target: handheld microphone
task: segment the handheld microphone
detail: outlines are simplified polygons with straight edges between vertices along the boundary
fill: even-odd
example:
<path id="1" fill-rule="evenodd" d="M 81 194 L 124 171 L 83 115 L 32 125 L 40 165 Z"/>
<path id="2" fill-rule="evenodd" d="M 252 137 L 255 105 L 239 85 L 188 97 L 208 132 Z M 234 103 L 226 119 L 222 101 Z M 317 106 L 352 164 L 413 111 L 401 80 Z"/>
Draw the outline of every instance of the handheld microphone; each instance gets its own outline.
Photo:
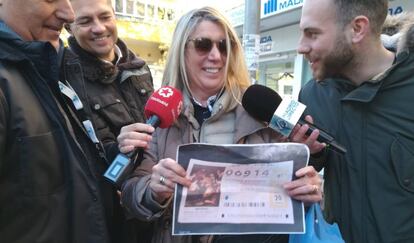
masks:
<path id="1" fill-rule="evenodd" d="M 289 136 L 295 125 L 296 124 L 304 125 L 307 124 L 310 128 L 305 132 L 308 136 L 316 129 L 318 129 L 320 133 L 317 139 L 319 142 L 327 144 L 327 148 L 331 149 L 342 154 L 346 154 L 346 150 L 342 145 L 338 144 L 332 136 L 315 125 L 309 123 L 303 119 L 301 117 L 306 107 L 305 105 L 297 101 L 290 99 L 282 99 L 277 92 L 265 86 L 256 84 L 248 87 L 242 98 L 242 104 L 245 110 L 253 117 L 261 121 L 267 122 L 271 128 L 285 136 Z"/>
<path id="2" fill-rule="evenodd" d="M 154 92 L 149 98 L 145 106 L 144 111 L 145 117 L 147 118 L 146 123 L 154 127 L 167 128 L 173 124 L 180 114 L 182 107 L 182 95 L 180 91 L 170 86 L 164 86 Z M 127 154 L 119 153 L 104 174 L 104 177 L 116 185 L 120 186 L 126 175 L 135 167 L 131 159 L 136 153 L 137 149 Z"/>

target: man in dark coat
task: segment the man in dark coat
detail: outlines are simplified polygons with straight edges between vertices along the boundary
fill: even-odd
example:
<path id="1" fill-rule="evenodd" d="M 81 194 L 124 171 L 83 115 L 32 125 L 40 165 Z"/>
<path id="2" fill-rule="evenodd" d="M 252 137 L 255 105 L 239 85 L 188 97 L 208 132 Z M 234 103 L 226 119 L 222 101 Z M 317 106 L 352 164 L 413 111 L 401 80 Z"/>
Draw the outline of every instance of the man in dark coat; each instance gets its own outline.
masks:
<path id="1" fill-rule="evenodd" d="M 302 90 L 299 99 L 308 106 L 307 113 L 313 116 L 316 124 L 325 129 L 335 137 L 337 141 L 345 146 L 348 152 L 344 155 L 327 152 L 324 164 L 314 166 L 325 167 L 325 185 L 326 215 L 329 221 L 337 222 L 346 242 L 362 243 L 414 242 L 414 108 L 414 81 L 413 26 L 409 27 L 402 36 L 397 53 L 387 50 L 380 41 L 381 29 L 388 12 L 388 0 L 383 0 L 309 0 L 304 3 L 300 27 L 303 33 L 297 50 L 309 61 L 315 80 L 308 82 Z"/>
<path id="2" fill-rule="evenodd" d="M 64 23 L 73 21 L 74 17 L 73 11 L 68 0 L 47 1 L 43 0 L 0 0 L 0 241 L 10 243 L 57 242 L 62 243 L 85 242 L 94 242 L 109 243 L 109 238 L 102 201 L 102 193 L 98 186 L 104 164 L 95 147 L 93 133 L 87 134 L 90 127 L 84 126 L 78 118 L 74 101 L 61 92 L 59 66 L 64 49 L 58 37 Z M 76 97 L 74 93 L 70 93 L 72 98 Z"/>
<path id="3" fill-rule="evenodd" d="M 73 89 L 77 92 L 85 107 L 86 115 L 91 118 L 97 133 L 97 138 L 102 141 L 107 153 L 108 160 L 112 161 L 119 152 L 116 139 L 122 127 L 132 124 L 149 133 L 153 131 L 149 125 L 145 125 L 144 107 L 153 90 L 153 83 L 150 71 L 144 60 L 138 57 L 130 51 L 122 40 L 118 38 L 115 16 L 110 0 L 71 0 L 76 19 L 72 24 L 66 25 L 67 29 L 72 35 L 68 40 L 70 52 L 66 52 L 64 69 L 65 77 Z M 151 224 L 141 222 L 136 219 L 128 219 L 124 214 L 116 188 L 107 183 L 102 185 L 103 189 L 108 196 L 105 203 L 108 217 L 108 223 L 113 241 L 119 243 L 125 243 L 150 242 L 151 230 Z M 149 140 L 150 136 L 142 133 L 143 137 Z"/>

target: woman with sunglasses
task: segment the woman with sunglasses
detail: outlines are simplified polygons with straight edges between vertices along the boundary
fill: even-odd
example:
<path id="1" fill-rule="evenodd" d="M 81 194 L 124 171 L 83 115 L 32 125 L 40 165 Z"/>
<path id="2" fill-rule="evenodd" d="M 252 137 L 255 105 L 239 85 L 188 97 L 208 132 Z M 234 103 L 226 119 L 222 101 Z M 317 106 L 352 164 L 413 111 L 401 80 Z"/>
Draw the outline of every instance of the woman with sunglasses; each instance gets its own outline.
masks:
<path id="1" fill-rule="evenodd" d="M 153 135 L 149 149 L 145 152 L 144 159 L 135 171 L 134 176 L 127 180 L 123 187 L 122 202 L 129 212 L 138 218 L 155 221 L 156 226 L 153 237 L 153 243 L 170 242 L 184 243 L 199 242 L 252 242 L 256 243 L 265 242 L 287 242 L 287 235 L 249 235 L 227 236 L 171 236 L 172 199 L 173 193 L 176 182 L 188 188 L 191 184 L 191 180 L 187 178 L 185 170 L 175 161 L 177 146 L 183 144 L 199 142 L 217 144 L 263 143 L 285 141 L 283 137 L 249 116 L 240 104 L 241 97 L 244 91 L 250 84 L 241 45 L 235 32 L 227 20 L 215 9 L 208 7 L 193 10 L 186 14 L 179 20 L 173 36 L 163 78 L 163 84 L 172 86 L 182 91 L 184 104 L 183 109 L 176 123 L 169 128 L 163 129 L 157 129 Z M 307 202 L 316 202 L 321 200 L 321 181 L 313 167 L 309 166 L 298 170 L 296 175 L 301 178 L 286 185 L 287 193 L 294 198 Z M 131 140 L 135 132 L 133 127 L 126 127 L 118 138 L 121 151 L 125 153 L 131 151 Z M 301 141 L 316 142 L 314 134 L 305 138 L 301 129 L 297 133 L 302 133 Z"/>

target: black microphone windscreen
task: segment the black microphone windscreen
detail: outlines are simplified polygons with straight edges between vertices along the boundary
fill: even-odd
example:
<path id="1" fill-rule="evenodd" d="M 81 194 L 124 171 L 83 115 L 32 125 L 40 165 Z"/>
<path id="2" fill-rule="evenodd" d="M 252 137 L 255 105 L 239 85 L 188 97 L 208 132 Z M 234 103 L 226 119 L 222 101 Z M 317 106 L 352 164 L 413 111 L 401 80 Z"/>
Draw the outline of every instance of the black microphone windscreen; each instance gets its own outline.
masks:
<path id="1" fill-rule="evenodd" d="M 242 98 L 242 105 L 247 112 L 253 117 L 257 119 L 262 121 L 269 122 L 277 108 L 281 104 L 282 99 L 277 92 L 266 86 L 260 85 L 255 84 L 248 87 L 245 92 Z"/>

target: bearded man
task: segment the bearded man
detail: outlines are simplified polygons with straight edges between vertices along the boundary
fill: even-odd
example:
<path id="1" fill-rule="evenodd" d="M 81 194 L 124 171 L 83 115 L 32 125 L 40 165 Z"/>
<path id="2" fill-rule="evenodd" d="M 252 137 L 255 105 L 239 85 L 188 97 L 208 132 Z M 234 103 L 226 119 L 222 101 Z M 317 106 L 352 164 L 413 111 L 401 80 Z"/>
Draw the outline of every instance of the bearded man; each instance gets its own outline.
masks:
<path id="1" fill-rule="evenodd" d="M 307 105 L 306 112 L 314 118 L 315 123 L 334 136 L 337 141 L 345 146 L 348 152 L 344 155 L 325 151 L 325 162 L 313 166 L 325 169 L 325 215 L 329 221 L 338 223 L 343 236 L 346 242 L 365 243 L 392 242 L 414 242 L 414 167 L 414 110 L 411 106 L 414 102 L 414 85 L 413 22 L 403 30 L 396 53 L 386 49 L 381 41 L 381 30 L 388 11 L 388 0 L 307 0 L 303 6 L 300 26 L 302 33 L 298 50 L 309 62 L 314 78 L 304 86 L 298 99 Z"/>

